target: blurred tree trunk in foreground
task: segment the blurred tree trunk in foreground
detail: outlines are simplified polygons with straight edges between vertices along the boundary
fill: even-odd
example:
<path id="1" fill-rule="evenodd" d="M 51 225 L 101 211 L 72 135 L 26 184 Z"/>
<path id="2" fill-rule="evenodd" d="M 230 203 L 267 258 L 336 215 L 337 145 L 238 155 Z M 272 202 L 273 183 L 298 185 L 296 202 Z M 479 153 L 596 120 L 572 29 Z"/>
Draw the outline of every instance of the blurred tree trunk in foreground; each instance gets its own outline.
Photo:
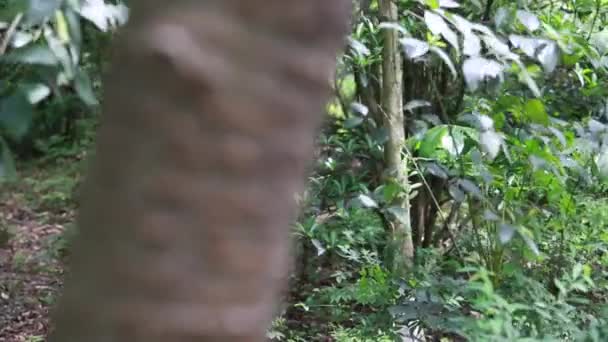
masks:
<path id="1" fill-rule="evenodd" d="M 56 328 L 50 339 L 54 342 L 94 342 L 263 341 L 288 266 L 288 226 L 294 212 L 293 194 L 302 189 L 306 166 L 311 154 L 314 132 L 319 123 L 337 53 L 348 27 L 349 0 L 219 0 L 199 1 L 177 0 L 131 0 L 132 20 L 117 42 L 112 69 L 105 82 L 105 104 L 96 153 L 85 185 L 79 217 L 80 235 L 72 255 L 72 269 L 55 317 Z"/>

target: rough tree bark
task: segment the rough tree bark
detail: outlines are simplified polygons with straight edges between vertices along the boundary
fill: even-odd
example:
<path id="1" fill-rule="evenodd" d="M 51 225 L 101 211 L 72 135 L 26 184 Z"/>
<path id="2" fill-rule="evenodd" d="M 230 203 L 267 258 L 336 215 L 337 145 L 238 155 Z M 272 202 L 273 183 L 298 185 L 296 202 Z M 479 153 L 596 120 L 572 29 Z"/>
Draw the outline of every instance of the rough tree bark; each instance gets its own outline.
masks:
<path id="1" fill-rule="evenodd" d="M 329 83 L 350 13 L 349 0 L 131 0 L 132 20 L 117 42 L 112 70 L 105 81 L 105 104 L 96 153 L 83 192 L 79 221 L 80 235 L 73 252 L 71 272 L 55 317 L 56 328 L 49 341 L 57 342 L 100 342 L 263 341 L 288 265 L 288 225 L 294 211 L 293 194 L 302 189 L 306 164 L 312 153 L 312 142 L 329 89 Z"/>
<path id="2" fill-rule="evenodd" d="M 383 81 L 381 101 L 385 126 L 389 132 L 389 138 L 385 146 L 385 153 L 386 165 L 389 175 L 406 189 L 395 205 L 404 209 L 400 219 L 395 219 L 393 223 L 393 240 L 395 247 L 395 267 L 399 270 L 411 263 L 414 255 L 414 248 L 412 240 L 412 232 L 410 218 L 410 203 L 408 181 L 407 159 L 402 157 L 402 151 L 405 139 L 403 104 L 403 61 L 399 45 L 398 32 L 394 30 L 384 30 L 383 61 Z M 398 22 L 398 7 L 392 0 L 380 0 L 380 14 L 383 19 L 392 22 Z"/>

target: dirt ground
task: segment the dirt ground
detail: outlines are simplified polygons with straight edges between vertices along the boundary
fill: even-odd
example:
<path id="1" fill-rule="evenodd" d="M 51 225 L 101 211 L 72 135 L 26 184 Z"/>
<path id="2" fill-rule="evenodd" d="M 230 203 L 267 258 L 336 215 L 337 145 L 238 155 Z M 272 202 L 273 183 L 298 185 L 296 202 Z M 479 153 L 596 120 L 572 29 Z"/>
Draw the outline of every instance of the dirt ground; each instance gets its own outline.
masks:
<path id="1" fill-rule="evenodd" d="M 49 311 L 57 297 L 57 293 L 61 286 L 63 266 L 59 256 L 54 253 L 58 239 L 73 217 L 71 212 L 54 213 L 29 208 L 27 202 L 19 192 L 14 190 L 8 192 L 0 186 L 0 245 L 0 342 L 32 342 L 45 341 L 49 328 Z"/>

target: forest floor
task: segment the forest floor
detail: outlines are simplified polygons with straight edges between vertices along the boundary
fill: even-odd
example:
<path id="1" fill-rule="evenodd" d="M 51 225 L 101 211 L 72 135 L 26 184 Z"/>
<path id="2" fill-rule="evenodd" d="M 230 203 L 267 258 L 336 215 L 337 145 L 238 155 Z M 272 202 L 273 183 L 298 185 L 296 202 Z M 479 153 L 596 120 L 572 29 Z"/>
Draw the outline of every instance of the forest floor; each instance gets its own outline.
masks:
<path id="1" fill-rule="evenodd" d="M 62 275 L 64 271 L 61 252 L 65 229 L 73 222 L 75 209 L 61 200 L 69 196 L 62 191 L 68 178 L 60 178 L 45 171 L 34 171 L 19 176 L 19 181 L 12 184 L 0 184 L 0 342 L 34 342 L 45 341 L 49 328 L 50 308 L 56 299 L 61 286 Z M 47 206 L 55 201 L 57 205 Z"/>

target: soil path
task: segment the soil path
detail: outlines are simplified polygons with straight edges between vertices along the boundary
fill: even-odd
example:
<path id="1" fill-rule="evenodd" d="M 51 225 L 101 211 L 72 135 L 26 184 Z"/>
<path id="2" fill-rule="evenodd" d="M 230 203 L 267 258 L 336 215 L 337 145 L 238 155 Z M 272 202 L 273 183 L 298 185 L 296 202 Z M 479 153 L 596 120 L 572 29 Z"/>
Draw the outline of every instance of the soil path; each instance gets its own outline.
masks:
<path id="1" fill-rule="evenodd" d="M 63 269 L 60 254 L 62 247 L 62 233 L 67 225 L 73 221 L 73 212 L 54 212 L 31 208 L 20 190 L 3 188 L 0 184 L 0 342 L 36 342 L 45 341 L 49 325 L 49 309 L 56 299 L 60 288 Z"/>

